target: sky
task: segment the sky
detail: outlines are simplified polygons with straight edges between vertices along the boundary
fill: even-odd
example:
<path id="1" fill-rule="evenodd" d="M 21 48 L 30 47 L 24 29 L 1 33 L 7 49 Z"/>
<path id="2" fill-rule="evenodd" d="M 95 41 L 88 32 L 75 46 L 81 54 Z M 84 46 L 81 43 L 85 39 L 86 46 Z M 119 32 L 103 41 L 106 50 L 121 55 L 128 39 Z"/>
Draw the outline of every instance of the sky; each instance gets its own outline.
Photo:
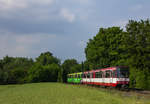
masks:
<path id="1" fill-rule="evenodd" d="M 137 20 L 150 18 L 150 0 L 0 0 L 0 57 L 1 59 L 7 55 L 9 56 L 18 57 L 36 58 L 41 54 L 39 53 L 50 51 L 56 57 L 62 60 L 70 59 L 75 58 L 80 62 L 86 60 L 84 50 L 89 39 L 96 35 L 101 27 L 105 28 L 115 26 L 119 26 L 123 29 L 128 22 L 128 20 Z"/>

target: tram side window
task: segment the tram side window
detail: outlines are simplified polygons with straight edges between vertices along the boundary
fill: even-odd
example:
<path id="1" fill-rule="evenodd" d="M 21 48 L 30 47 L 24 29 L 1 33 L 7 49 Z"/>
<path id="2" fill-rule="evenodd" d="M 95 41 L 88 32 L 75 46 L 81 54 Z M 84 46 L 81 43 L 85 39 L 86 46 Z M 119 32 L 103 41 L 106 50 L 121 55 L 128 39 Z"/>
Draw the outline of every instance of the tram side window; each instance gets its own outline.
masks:
<path id="1" fill-rule="evenodd" d="M 86 78 L 86 74 L 83 74 L 83 78 Z"/>
<path id="2" fill-rule="evenodd" d="M 95 78 L 99 78 L 99 74 L 101 73 L 97 72 L 95 74 Z"/>
<path id="3" fill-rule="evenodd" d="M 87 76 L 87 78 L 90 78 L 90 73 L 88 73 Z"/>
<path id="4" fill-rule="evenodd" d="M 101 70 L 100 72 L 96 72 L 95 74 L 95 78 L 102 78 L 102 74 L 103 72 Z"/>
<path id="5" fill-rule="evenodd" d="M 81 78 L 81 74 L 78 74 L 78 78 Z"/>
<path id="6" fill-rule="evenodd" d="M 81 74 L 81 78 L 84 78 L 84 74 Z"/>
<path id="7" fill-rule="evenodd" d="M 105 77 L 108 78 L 110 78 L 110 71 L 108 71 L 110 70 L 106 71 Z"/>

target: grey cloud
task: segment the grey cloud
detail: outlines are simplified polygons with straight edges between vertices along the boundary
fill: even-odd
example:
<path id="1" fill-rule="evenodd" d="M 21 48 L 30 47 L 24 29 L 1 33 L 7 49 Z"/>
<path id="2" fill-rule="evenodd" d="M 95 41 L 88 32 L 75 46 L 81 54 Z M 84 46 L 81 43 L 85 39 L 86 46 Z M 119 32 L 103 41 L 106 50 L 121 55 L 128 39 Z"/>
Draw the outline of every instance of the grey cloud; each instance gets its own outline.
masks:
<path id="1" fill-rule="evenodd" d="M 0 58 L 1 58 L 7 55 L 12 56 L 30 57 L 34 58 L 40 55 L 41 52 L 50 51 L 56 56 L 61 59 L 64 60 L 68 58 L 75 58 L 79 60 L 83 60 L 84 59 L 84 55 L 80 53 L 83 53 L 82 48 L 83 48 L 82 46 L 78 46 L 78 39 L 73 39 L 72 36 L 59 36 L 54 34 L 50 34 L 38 33 L 36 35 L 34 34 L 27 34 L 29 35 L 24 34 L 20 35 L 15 33 L 5 32 L 5 35 L 4 33 L 2 37 L 0 34 Z M 75 51 L 72 51 L 73 50 Z"/>

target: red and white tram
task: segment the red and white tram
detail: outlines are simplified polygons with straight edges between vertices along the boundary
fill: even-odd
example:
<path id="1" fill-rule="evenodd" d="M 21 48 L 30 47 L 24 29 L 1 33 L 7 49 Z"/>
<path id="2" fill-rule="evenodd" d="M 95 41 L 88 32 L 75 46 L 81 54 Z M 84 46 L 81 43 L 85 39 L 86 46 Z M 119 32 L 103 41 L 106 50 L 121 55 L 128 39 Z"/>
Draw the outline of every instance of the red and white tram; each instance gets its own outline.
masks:
<path id="1" fill-rule="evenodd" d="M 119 66 L 117 67 L 112 67 L 100 69 L 94 70 L 83 72 L 83 76 L 82 81 L 83 84 L 91 84 L 105 86 L 120 87 L 128 87 L 129 83 L 129 68 L 124 66 Z"/>

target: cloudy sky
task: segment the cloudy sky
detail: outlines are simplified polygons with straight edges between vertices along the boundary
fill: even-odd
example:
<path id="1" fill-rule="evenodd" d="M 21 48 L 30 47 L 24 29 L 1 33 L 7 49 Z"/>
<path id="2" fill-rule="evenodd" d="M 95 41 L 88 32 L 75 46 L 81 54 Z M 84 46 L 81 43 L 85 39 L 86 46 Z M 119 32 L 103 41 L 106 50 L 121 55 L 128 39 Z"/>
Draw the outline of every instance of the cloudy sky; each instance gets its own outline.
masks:
<path id="1" fill-rule="evenodd" d="M 11 56 L 28 57 L 34 58 L 40 55 L 41 51 L 42 52 L 50 51 L 57 57 L 63 60 L 70 58 L 75 58 L 80 62 L 85 60 L 84 48 L 86 47 L 86 43 L 88 39 L 93 37 L 98 31 L 100 27 L 121 26 L 123 28 L 129 19 L 139 20 L 142 19 L 146 19 L 150 17 L 150 0 L 0 0 L 0 59 L 7 55 Z"/>

